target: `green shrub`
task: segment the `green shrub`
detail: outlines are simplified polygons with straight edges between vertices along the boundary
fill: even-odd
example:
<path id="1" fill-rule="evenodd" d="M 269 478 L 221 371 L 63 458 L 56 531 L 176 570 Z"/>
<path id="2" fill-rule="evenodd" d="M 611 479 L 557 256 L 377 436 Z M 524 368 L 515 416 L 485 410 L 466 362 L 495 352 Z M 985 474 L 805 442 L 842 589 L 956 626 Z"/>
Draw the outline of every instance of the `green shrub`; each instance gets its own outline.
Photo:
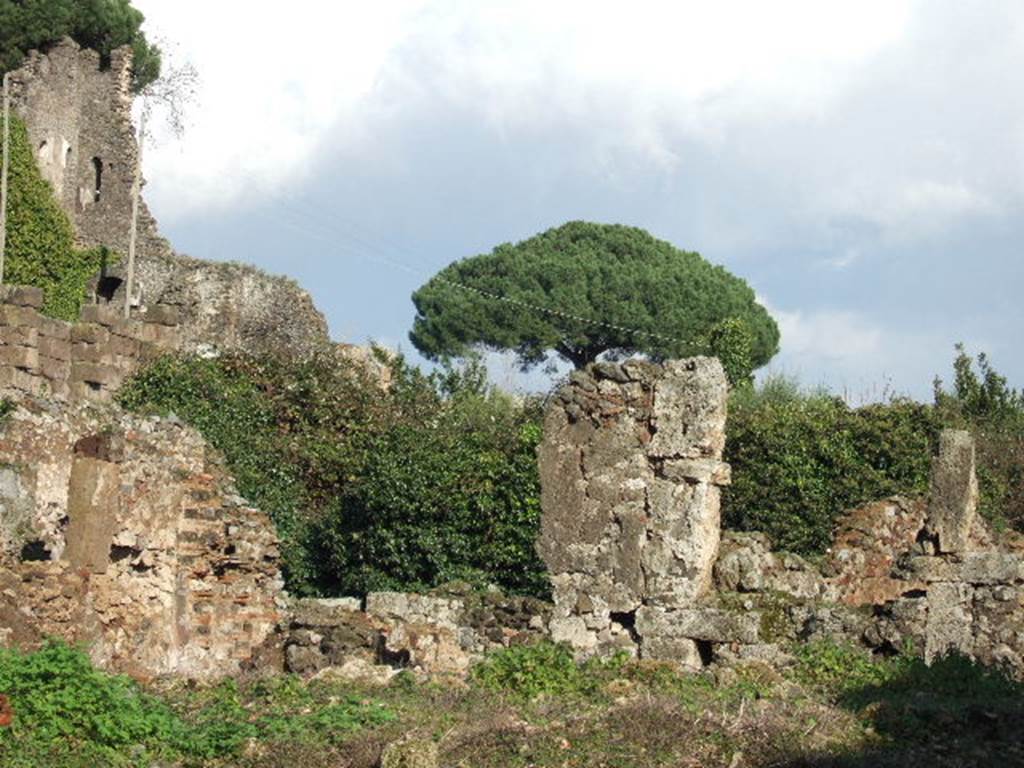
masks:
<path id="1" fill-rule="evenodd" d="M 212 687 L 195 690 L 171 704 L 144 691 L 129 678 L 96 670 L 84 652 L 53 640 L 33 654 L 0 649 L 0 690 L 9 698 L 15 717 L 10 728 L 0 728 L 0 764 L 18 768 L 120 766 L 150 766 L 162 758 L 180 765 L 234 764 L 220 762 L 240 755 L 249 742 L 291 741 L 335 746 L 357 730 L 386 723 L 395 718 L 392 712 L 378 703 L 360 696 L 323 691 L 289 676 L 262 682 L 243 693 L 235 681 L 228 679 Z"/>
<path id="2" fill-rule="evenodd" d="M 11 159 L 9 183 L 8 236 L 4 279 L 6 283 L 36 286 L 43 289 L 45 297 L 44 313 L 65 320 L 76 320 L 85 297 L 88 281 L 108 262 L 116 258 L 103 248 L 83 250 L 75 248 L 73 230 L 70 222 L 54 197 L 50 184 L 41 177 L 33 155 L 25 126 L 18 118 L 11 118 Z"/>
<path id="3" fill-rule="evenodd" d="M 22 751 L 44 755 L 55 755 L 66 749 L 87 751 L 92 756 L 104 758 L 102 764 L 128 764 L 119 757 L 126 747 L 167 740 L 174 730 L 175 718 L 167 708 L 142 692 L 129 678 L 107 674 L 94 669 L 85 654 L 62 643 L 50 642 L 37 652 L 28 654 L 9 649 L 0 650 L 0 690 L 8 696 L 15 714 L 12 727 L 0 730 L 0 750 L 11 755 Z"/>
<path id="4" fill-rule="evenodd" d="M 273 517 L 283 540 L 289 588 L 296 592 L 359 593 L 378 588 L 423 589 L 456 579 L 497 584 L 512 591 L 535 594 L 546 588 L 542 568 L 533 546 L 539 524 L 539 484 L 535 454 L 540 435 L 538 409 L 514 401 L 486 386 L 481 366 L 472 364 L 464 373 L 448 369 L 427 377 L 398 358 L 391 361 L 393 384 L 385 393 L 358 368 L 323 359 L 291 364 L 238 356 L 209 360 L 186 358 L 160 360 L 138 376 L 121 391 L 120 400 L 129 409 L 173 412 L 198 428 L 224 455 L 243 495 Z"/>
<path id="5" fill-rule="evenodd" d="M 931 457 L 940 426 L 934 410 L 906 399 L 852 409 L 840 399 L 821 392 L 803 393 L 791 382 L 770 380 L 759 390 L 740 388 L 730 401 L 725 458 L 732 465 L 732 484 L 723 493 L 723 516 L 727 528 L 765 531 L 779 548 L 807 554 L 822 552 L 831 542 L 833 523 L 839 514 L 857 505 L 898 493 L 918 495 L 927 491 Z"/>

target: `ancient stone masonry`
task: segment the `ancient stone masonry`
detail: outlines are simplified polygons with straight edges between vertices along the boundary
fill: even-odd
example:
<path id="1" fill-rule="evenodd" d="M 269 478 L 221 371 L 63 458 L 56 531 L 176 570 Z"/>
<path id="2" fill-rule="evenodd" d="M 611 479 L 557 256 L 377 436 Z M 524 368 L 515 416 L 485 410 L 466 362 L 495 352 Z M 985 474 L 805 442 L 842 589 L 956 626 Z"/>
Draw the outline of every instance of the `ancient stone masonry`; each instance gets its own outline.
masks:
<path id="1" fill-rule="evenodd" d="M 80 245 L 106 246 L 122 257 L 127 254 L 131 219 L 131 190 L 138 161 L 138 148 L 131 116 L 132 98 L 130 91 L 131 52 L 128 46 L 113 52 L 109 68 L 101 68 L 99 56 L 67 38 L 44 53 L 32 52 L 22 67 L 11 73 L 13 110 L 25 121 L 42 175 L 51 182 L 57 198 L 72 221 Z M 291 280 L 269 275 L 248 265 L 213 263 L 177 255 L 161 234 L 144 201 L 140 201 L 135 295 L 131 300 L 143 310 L 159 305 L 174 305 L 179 312 L 182 348 L 188 351 L 235 350 L 303 356 L 316 352 L 329 343 L 326 321 L 307 293 Z M 123 305 L 125 298 L 124 258 L 99 277 L 94 285 L 98 301 Z"/>
<path id="2" fill-rule="evenodd" d="M 574 373 L 548 412 L 540 455 L 543 517 L 538 549 L 551 573 L 555 609 L 551 624 L 552 638 L 571 643 L 583 655 L 621 649 L 652 658 L 670 658 L 699 665 L 701 631 L 693 631 L 692 607 L 709 591 L 719 540 L 719 487 L 729 482 L 729 467 L 721 461 L 726 413 L 727 384 L 721 364 L 713 358 L 694 358 L 657 365 L 633 360 L 622 363 L 600 363 Z"/>
<path id="3" fill-rule="evenodd" d="M 17 398 L 24 395 L 49 397 L 59 401 L 108 401 L 121 382 L 148 360 L 177 348 L 180 342 L 175 308 L 157 305 L 131 319 L 124 319 L 119 308 L 103 305 L 89 305 L 83 308 L 81 323 L 68 323 L 43 316 L 40 311 L 43 304 L 43 295 L 39 288 L 0 286 L 0 395 Z"/>
<path id="4" fill-rule="evenodd" d="M 727 534 L 715 572 L 718 602 L 760 616 L 759 646 L 749 644 L 735 632 L 715 649 L 715 656 L 779 659 L 786 644 L 821 639 L 860 644 L 885 655 L 911 648 L 930 661 L 952 650 L 988 663 L 1006 663 L 1024 677 L 1024 555 L 1012 537 L 998 544 L 976 513 L 977 497 L 973 444 L 967 432 L 945 431 L 933 466 L 931 492 L 928 500 L 888 499 L 853 510 L 840 518 L 834 542 L 819 570 L 793 555 L 771 553 L 767 539 L 759 534 Z"/>
<path id="5" fill-rule="evenodd" d="M 281 620 L 282 584 L 278 569 L 278 544 L 269 518 L 245 504 L 197 432 L 171 420 L 130 416 L 110 406 L 65 405 L 39 400 L 24 400 L 0 429 L 0 630 L 0 642 L 29 646 L 44 635 L 85 643 L 97 664 L 145 677 L 169 672 L 203 678 L 235 672 L 258 652 Z"/>
<path id="6" fill-rule="evenodd" d="M 332 670 L 340 676 L 377 681 L 386 680 L 402 668 L 429 675 L 463 676 L 473 662 L 489 651 L 546 638 L 551 606 L 536 599 L 452 589 L 426 595 L 385 592 L 370 593 L 364 600 L 352 598 L 295 600 L 291 604 L 284 640 L 286 669 L 293 672 L 309 674 Z"/>

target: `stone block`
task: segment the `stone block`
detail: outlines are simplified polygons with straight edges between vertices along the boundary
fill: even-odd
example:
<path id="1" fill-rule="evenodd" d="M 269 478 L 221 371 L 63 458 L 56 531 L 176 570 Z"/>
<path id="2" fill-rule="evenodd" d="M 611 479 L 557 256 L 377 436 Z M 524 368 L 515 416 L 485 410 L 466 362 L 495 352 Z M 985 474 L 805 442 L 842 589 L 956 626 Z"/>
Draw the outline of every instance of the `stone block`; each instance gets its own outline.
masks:
<path id="1" fill-rule="evenodd" d="M 652 660 L 675 662 L 685 669 L 698 670 L 702 668 L 704 664 L 697 642 L 691 639 L 674 637 L 647 637 L 642 640 L 640 650 L 640 658 Z"/>
<path id="2" fill-rule="evenodd" d="M 106 327 L 93 323 L 79 323 L 71 327 L 71 340 L 74 342 L 82 342 L 90 344 L 105 344 L 109 341 L 110 333 Z"/>
<path id="3" fill-rule="evenodd" d="M 63 341 L 69 341 L 71 332 L 72 324 L 57 319 L 40 316 L 39 320 L 38 327 L 42 336 Z"/>
<path id="4" fill-rule="evenodd" d="M 38 347 L 40 356 L 62 361 L 71 361 L 72 346 L 70 341 L 50 336 L 43 336 L 38 339 Z"/>
<path id="5" fill-rule="evenodd" d="M 960 430 L 943 430 L 940 439 L 939 455 L 933 461 L 927 523 L 928 532 L 937 538 L 939 553 L 958 553 L 966 551 L 972 526 L 975 519 L 979 496 L 979 492 L 975 469 L 975 446 L 969 432 Z"/>
<path id="6" fill-rule="evenodd" d="M 973 589 L 963 584 L 938 583 L 929 588 L 927 598 L 928 610 L 925 631 L 925 658 L 928 663 L 953 650 L 966 655 L 972 654 L 973 645 L 971 601 Z"/>
<path id="7" fill-rule="evenodd" d="M 36 395 L 40 394 L 41 388 L 41 380 L 39 376 L 22 369 L 9 366 L 0 366 L 0 388 L 15 390 L 32 395 Z"/>
<path id="8" fill-rule="evenodd" d="M 435 624 L 452 629 L 457 628 L 465 606 L 461 600 L 416 594 L 395 592 L 371 592 L 366 595 L 366 613 L 383 619 Z"/>
<path id="9" fill-rule="evenodd" d="M 291 620 L 294 626 L 313 627 L 333 627 L 342 626 L 350 623 L 352 614 L 361 610 L 361 601 L 357 598 L 337 598 L 331 599 L 311 598 L 295 599 L 290 606 Z"/>
<path id="10" fill-rule="evenodd" d="M 38 369 L 39 363 L 39 354 L 37 349 L 31 347 L 13 346 L 0 346 L 0 365 L 13 367 L 28 370 L 34 370 Z"/>
<path id="11" fill-rule="evenodd" d="M 643 638 L 654 637 L 681 637 L 718 643 L 732 642 L 744 644 L 754 644 L 759 642 L 761 615 L 755 611 L 735 611 L 717 608 L 688 608 L 672 610 L 643 606 L 636 613 L 636 630 Z"/>
<path id="12" fill-rule="evenodd" d="M 117 323 L 111 326 L 111 332 L 116 335 L 126 337 L 137 340 L 141 339 L 144 326 L 142 320 L 121 318 Z"/>
<path id="13" fill-rule="evenodd" d="M 142 319 L 144 323 L 148 323 L 167 326 L 175 326 L 179 324 L 180 320 L 180 314 L 179 310 L 176 306 L 159 304 L 148 308 L 143 315 Z"/>
<path id="14" fill-rule="evenodd" d="M 53 358 L 40 356 L 39 361 L 39 371 L 42 376 L 52 381 L 60 381 L 64 382 L 68 381 L 71 371 L 71 363 L 65 360 L 60 360 Z"/>
<path id="15" fill-rule="evenodd" d="M 80 315 L 80 323 L 96 324 L 108 327 L 118 324 L 123 318 L 123 307 L 110 304 L 90 304 L 82 307 Z"/>
<path id="16" fill-rule="evenodd" d="M 7 345 L 33 347 L 37 346 L 39 342 L 39 329 L 28 326 L 0 326 L 0 343 Z"/>
<path id="17" fill-rule="evenodd" d="M 138 358 L 140 355 L 140 342 L 136 339 L 126 335 L 112 335 L 110 342 L 110 350 L 116 355 L 131 358 Z"/>
<path id="18" fill-rule="evenodd" d="M 42 308 L 45 299 L 43 290 L 37 287 L 28 286 L 4 285 L 0 287 L 0 303 L 17 306 L 38 309 Z"/>
<path id="19" fill-rule="evenodd" d="M 71 381 L 95 384 L 107 387 L 114 387 L 120 384 L 123 377 L 122 373 L 114 367 L 101 364 L 85 362 L 73 362 L 71 369 Z"/>
<path id="20" fill-rule="evenodd" d="M 651 420 L 655 431 L 647 453 L 652 457 L 685 458 L 720 457 L 724 448 L 726 406 L 728 384 L 720 362 L 716 358 L 697 357 L 684 360 L 667 361 L 664 365 L 665 375 L 654 384 L 654 400 Z"/>
<path id="21" fill-rule="evenodd" d="M 176 348 L 180 342 L 180 335 L 176 327 L 152 323 L 147 323 L 142 326 L 140 337 L 141 341 L 149 343 L 154 345 L 161 349 L 167 350 Z"/>
<path id="22" fill-rule="evenodd" d="M 76 342 L 72 345 L 71 358 L 74 363 L 93 363 L 111 366 L 114 364 L 114 355 L 112 351 L 112 346 L 111 342 L 94 344 L 82 342 Z"/>
<path id="23" fill-rule="evenodd" d="M 965 582 L 972 584 L 1009 584 L 1021 580 L 1024 575 L 1024 561 L 1017 553 L 995 552 L 987 552 L 969 553 L 964 556 L 960 571 L 960 578 Z"/>
<path id="24" fill-rule="evenodd" d="M 4 304 L 0 306 L 0 326 L 26 326 L 38 328 L 43 317 L 34 308 Z"/>

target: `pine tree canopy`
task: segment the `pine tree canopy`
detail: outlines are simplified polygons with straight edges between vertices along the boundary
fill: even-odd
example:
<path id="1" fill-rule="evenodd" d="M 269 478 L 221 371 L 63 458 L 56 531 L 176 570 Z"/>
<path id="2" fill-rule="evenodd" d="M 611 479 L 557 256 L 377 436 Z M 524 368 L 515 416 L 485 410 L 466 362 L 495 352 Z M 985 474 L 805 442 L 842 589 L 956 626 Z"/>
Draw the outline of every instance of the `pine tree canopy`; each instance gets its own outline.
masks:
<path id="1" fill-rule="evenodd" d="M 722 358 L 733 382 L 748 377 L 752 370 L 767 363 L 779 349 L 779 328 L 746 282 L 692 252 L 683 251 L 635 227 L 574 221 L 515 244 L 498 245 L 492 252 L 451 263 L 412 294 L 417 313 L 409 339 L 429 359 L 462 356 L 473 347 L 516 351 L 524 368 L 543 362 L 552 351 L 579 368 L 606 352 L 611 358 L 637 353 L 658 360 L 710 353 Z"/>

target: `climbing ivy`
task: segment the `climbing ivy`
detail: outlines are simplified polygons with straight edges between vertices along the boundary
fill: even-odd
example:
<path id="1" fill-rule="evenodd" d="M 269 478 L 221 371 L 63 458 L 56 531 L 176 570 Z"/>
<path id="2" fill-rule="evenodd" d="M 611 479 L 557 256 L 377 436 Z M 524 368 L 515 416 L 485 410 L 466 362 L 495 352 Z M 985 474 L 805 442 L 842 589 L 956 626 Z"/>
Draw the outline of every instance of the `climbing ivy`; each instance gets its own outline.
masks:
<path id="1" fill-rule="evenodd" d="M 84 299 L 88 282 L 104 264 L 117 259 L 107 248 L 80 249 L 75 247 L 72 225 L 55 198 L 51 186 L 42 177 L 33 156 L 26 128 L 21 120 L 12 116 L 6 261 L 4 279 L 7 283 L 40 287 L 45 295 L 44 313 L 53 317 L 68 320 L 76 319 Z"/>

